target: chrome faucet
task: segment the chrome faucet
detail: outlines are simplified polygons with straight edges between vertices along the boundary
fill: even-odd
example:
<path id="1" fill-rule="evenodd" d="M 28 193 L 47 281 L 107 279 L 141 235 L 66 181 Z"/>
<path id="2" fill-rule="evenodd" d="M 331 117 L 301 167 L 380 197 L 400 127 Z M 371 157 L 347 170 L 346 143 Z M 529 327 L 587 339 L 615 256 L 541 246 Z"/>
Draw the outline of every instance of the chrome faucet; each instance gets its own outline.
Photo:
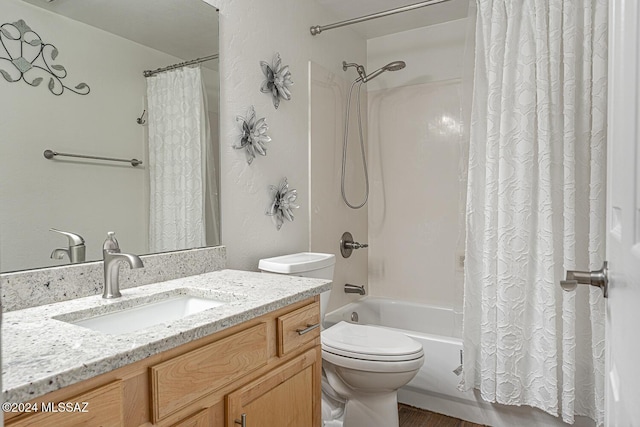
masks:
<path id="1" fill-rule="evenodd" d="M 85 261 L 86 248 L 84 239 L 80 235 L 73 233 L 59 230 L 54 228 L 49 228 L 50 231 L 62 234 L 68 238 L 68 249 L 58 248 L 53 251 L 50 256 L 51 259 L 63 259 L 64 255 L 67 255 L 71 263 L 80 263 Z"/>
<path id="2" fill-rule="evenodd" d="M 119 271 L 120 261 L 124 261 L 128 263 L 132 269 L 144 267 L 143 263 L 139 256 L 131 254 L 121 253 L 119 245 L 114 232 L 107 232 L 108 236 L 103 245 L 104 269 L 104 288 L 103 297 L 108 299 L 121 297 L 119 286 Z"/>

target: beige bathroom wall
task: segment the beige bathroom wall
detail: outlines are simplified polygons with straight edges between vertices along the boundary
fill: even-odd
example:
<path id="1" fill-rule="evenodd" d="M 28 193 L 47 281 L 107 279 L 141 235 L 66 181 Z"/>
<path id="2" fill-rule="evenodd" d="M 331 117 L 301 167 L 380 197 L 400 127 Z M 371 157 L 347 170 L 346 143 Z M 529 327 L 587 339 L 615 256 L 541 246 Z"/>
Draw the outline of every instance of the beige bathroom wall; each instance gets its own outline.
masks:
<path id="1" fill-rule="evenodd" d="M 342 258 L 339 248 L 339 241 L 344 231 L 351 232 L 355 240 L 364 243 L 367 238 L 367 222 L 368 210 L 366 205 L 358 210 L 350 209 L 341 199 L 341 176 L 342 154 L 346 99 L 351 81 L 357 76 L 355 71 L 335 73 L 311 61 L 309 65 L 310 79 L 310 158 L 311 188 L 310 249 L 316 252 L 332 253 L 336 255 L 336 263 L 334 275 L 334 285 L 329 303 L 329 311 L 361 297 L 357 294 L 345 294 L 343 288 L 346 283 L 361 285 L 367 285 L 367 261 L 368 253 L 366 249 L 355 250 L 349 258 Z M 365 195 L 365 184 L 357 129 L 356 98 L 354 90 L 348 148 L 345 188 L 351 204 L 360 204 Z M 366 131 L 366 93 L 363 89 L 361 104 L 363 116 L 363 130 Z"/>
<path id="2" fill-rule="evenodd" d="M 406 60 L 406 69 L 385 73 L 369 84 L 369 151 L 372 191 L 369 207 L 369 286 L 371 295 L 457 308 L 462 305 L 462 258 L 464 251 L 465 150 L 462 109 L 462 70 L 467 22 L 463 19 L 368 40 L 368 69 L 373 70 L 393 60 Z"/>
<path id="3" fill-rule="evenodd" d="M 309 26 L 336 20 L 313 0 L 206 0 L 220 9 L 220 48 L 221 104 L 220 111 L 222 242 L 228 248 L 228 267 L 255 271 L 260 258 L 310 250 L 310 236 L 309 105 L 310 101 L 308 61 L 312 60 L 332 72 L 342 73 L 341 62 L 345 60 L 364 62 L 366 58 L 366 42 L 347 28 L 312 37 L 309 32 Z M 244 115 L 250 105 L 254 105 L 258 117 L 266 117 L 271 138 L 266 157 L 259 157 L 248 166 L 243 152 L 232 148 L 240 133 L 236 121 L 236 115 Z M 260 66 L 260 61 L 270 62 L 275 52 L 280 53 L 284 64 L 289 65 L 294 83 L 291 101 L 281 101 L 279 108 L 275 109 L 269 95 L 261 93 L 259 89 L 264 78 Z M 283 176 L 287 176 L 291 187 L 297 189 L 300 208 L 295 211 L 295 222 L 286 222 L 279 232 L 265 213 L 268 202 L 268 186 L 277 184 Z"/>

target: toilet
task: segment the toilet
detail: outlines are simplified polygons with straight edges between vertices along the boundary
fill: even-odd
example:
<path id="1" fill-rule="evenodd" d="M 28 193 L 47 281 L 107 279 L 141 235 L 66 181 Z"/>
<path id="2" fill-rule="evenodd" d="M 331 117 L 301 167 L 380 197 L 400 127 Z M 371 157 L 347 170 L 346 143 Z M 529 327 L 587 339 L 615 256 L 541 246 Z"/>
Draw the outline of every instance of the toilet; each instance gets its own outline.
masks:
<path id="1" fill-rule="evenodd" d="M 397 390 L 408 383 L 413 378 L 424 363 L 424 355 L 422 345 L 404 334 L 380 327 L 342 322 L 322 330 L 321 335 L 323 367 L 322 392 L 322 414 L 324 427 L 398 427 Z M 332 279 L 335 265 L 335 255 L 318 253 L 299 253 L 259 260 L 260 271 L 306 277 Z M 321 325 L 324 320 L 330 292 L 320 293 Z"/>

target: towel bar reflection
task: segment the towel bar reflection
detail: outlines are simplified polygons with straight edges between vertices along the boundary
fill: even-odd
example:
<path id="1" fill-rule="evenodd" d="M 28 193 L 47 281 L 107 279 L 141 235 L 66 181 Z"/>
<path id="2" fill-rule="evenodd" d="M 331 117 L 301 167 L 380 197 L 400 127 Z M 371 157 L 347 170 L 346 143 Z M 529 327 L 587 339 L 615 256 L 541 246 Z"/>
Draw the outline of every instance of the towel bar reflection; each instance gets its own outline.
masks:
<path id="1" fill-rule="evenodd" d="M 106 157 L 84 155 L 56 152 L 52 150 L 46 149 L 43 154 L 46 159 L 52 159 L 57 156 L 70 157 L 92 159 L 110 161 L 119 162 L 123 162 L 130 163 L 134 167 L 143 164 L 143 162 L 134 158 L 135 159 L 122 159 Z"/>

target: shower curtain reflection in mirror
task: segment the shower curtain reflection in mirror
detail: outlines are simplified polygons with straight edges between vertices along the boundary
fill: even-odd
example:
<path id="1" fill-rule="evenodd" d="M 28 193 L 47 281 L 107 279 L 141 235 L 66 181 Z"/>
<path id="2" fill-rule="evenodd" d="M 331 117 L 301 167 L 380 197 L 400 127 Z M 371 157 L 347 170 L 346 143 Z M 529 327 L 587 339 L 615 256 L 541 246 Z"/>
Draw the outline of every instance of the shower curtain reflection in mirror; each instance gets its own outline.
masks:
<path id="1" fill-rule="evenodd" d="M 206 94 L 200 67 L 188 67 L 161 73 L 147 79 L 148 127 L 150 189 L 149 230 L 149 248 L 151 252 L 159 252 L 219 244 L 219 224 L 217 186 Z"/>

